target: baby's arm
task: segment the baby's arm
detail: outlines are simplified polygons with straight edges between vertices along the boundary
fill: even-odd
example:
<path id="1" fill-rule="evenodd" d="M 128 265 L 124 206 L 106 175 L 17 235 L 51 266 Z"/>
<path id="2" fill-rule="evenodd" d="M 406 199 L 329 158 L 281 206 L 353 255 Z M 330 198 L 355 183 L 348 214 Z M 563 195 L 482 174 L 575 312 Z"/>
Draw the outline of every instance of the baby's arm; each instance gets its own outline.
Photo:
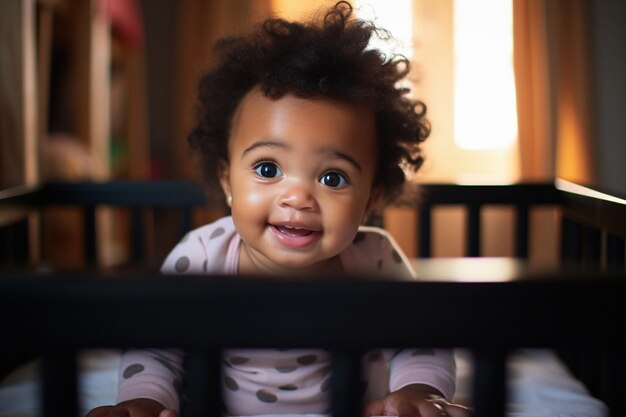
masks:
<path id="1" fill-rule="evenodd" d="M 181 387 L 183 354 L 180 350 L 167 350 L 147 349 L 143 350 L 128 350 L 121 355 L 118 394 L 118 404 L 114 406 L 107 406 L 96 408 L 89 413 L 86 417 L 178 417 L 178 392 Z"/>
<path id="2" fill-rule="evenodd" d="M 395 415 L 401 417 L 432 417 L 437 416 L 466 417 L 471 416 L 471 412 L 465 407 L 449 402 L 454 394 L 456 366 L 452 350 L 425 349 L 405 349 L 397 352 L 390 361 L 390 379 L 389 383 L 390 393 L 381 399 L 373 401 L 367 404 L 365 410 L 365 416 L 386 415 Z"/>
<path id="3" fill-rule="evenodd" d="M 175 349 L 144 349 L 125 351 L 121 356 L 119 372 L 118 403 L 139 398 L 150 398 L 162 404 L 165 408 L 177 410 L 179 406 L 178 394 L 182 387 L 183 367 L 183 352 Z"/>
<path id="4" fill-rule="evenodd" d="M 117 405 L 100 407 L 91 411 L 86 417 L 178 417 L 178 393 L 181 389 L 183 353 L 177 350 L 144 349 L 126 351 L 121 356 Z M 190 231 L 168 255 L 160 271 L 165 274 L 203 274 L 206 258 L 205 249 L 199 236 Z"/>

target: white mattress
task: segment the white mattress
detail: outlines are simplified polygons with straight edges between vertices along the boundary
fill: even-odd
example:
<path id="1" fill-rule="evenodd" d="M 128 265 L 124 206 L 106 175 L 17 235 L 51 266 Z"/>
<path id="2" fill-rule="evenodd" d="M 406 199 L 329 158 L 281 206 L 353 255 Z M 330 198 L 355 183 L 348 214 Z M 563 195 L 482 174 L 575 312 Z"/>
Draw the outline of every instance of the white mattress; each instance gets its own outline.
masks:
<path id="1" fill-rule="evenodd" d="M 602 417 L 608 415 L 608 411 L 603 403 L 589 395 L 584 386 L 570 374 L 554 354 L 547 350 L 519 350 L 509 357 L 508 366 L 508 382 L 509 390 L 506 417 Z M 82 414 L 95 407 L 114 403 L 116 394 L 119 353 L 113 350 L 94 350 L 82 353 L 80 360 L 80 397 Z M 33 417 L 38 415 L 38 386 L 36 381 L 37 363 L 33 362 L 13 373 L 0 384 L 0 417 Z M 457 350 L 457 390 L 455 401 L 471 406 L 471 357 L 468 351 Z"/>

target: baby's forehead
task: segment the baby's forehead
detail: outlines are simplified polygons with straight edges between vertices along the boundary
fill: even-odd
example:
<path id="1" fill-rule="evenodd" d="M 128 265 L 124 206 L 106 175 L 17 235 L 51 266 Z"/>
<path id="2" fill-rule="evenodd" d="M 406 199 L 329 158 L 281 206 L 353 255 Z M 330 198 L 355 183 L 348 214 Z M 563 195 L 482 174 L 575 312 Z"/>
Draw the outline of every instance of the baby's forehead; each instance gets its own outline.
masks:
<path id="1" fill-rule="evenodd" d="M 229 149 L 243 152 L 251 147 L 256 148 L 260 142 L 264 145 L 263 149 L 272 150 L 304 149 L 313 152 L 327 149 L 354 153 L 373 152 L 376 142 L 376 130 L 374 114 L 364 106 L 319 96 L 302 98 L 292 94 L 286 94 L 278 98 L 273 98 L 263 95 L 260 90 L 253 90 L 244 97 L 231 126 Z"/>
<path id="2" fill-rule="evenodd" d="M 320 126 L 310 126 L 307 122 L 311 120 L 323 122 L 325 126 L 338 130 L 353 128 L 360 130 L 375 122 L 374 112 L 363 104 L 319 95 L 303 97 L 290 92 L 276 98 L 265 95 L 259 88 L 255 87 L 245 94 L 241 100 L 233 116 L 230 129 L 234 131 L 251 123 L 256 124 L 269 121 L 274 124 L 292 122 L 301 124 L 300 129 Z"/>

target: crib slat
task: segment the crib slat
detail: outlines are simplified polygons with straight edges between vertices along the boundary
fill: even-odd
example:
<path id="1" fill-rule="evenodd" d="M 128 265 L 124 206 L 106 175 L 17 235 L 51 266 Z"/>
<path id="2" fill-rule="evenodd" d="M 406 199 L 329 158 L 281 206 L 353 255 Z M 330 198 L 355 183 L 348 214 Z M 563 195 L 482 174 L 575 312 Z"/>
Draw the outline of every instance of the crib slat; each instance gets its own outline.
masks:
<path id="1" fill-rule="evenodd" d="M 529 208 L 527 204 L 518 204 L 516 207 L 516 215 L 515 234 L 516 244 L 515 249 L 517 258 L 528 259 L 529 224 Z"/>
<path id="2" fill-rule="evenodd" d="M 134 206 L 131 210 L 131 222 L 132 228 L 131 232 L 132 252 L 132 257 L 133 261 L 137 261 L 141 260 L 144 256 L 144 248 L 143 244 L 144 228 L 142 212 L 142 208 L 138 206 Z"/>
<path id="3" fill-rule="evenodd" d="M 575 375 L 581 380 L 592 395 L 597 396 L 600 390 L 601 372 L 601 354 L 600 350 L 592 347 L 579 347 L 575 350 L 577 357 L 577 366 L 575 369 Z"/>
<path id="4" fill-rule="evenodd" d="M 611 271 L 624 271 L 626 268 L 625 259 L 625 255 L 626 249 L 624 240 L 612 234 L 607 234 L 607 269 Z"/>
<path id="5" fill-rule="evenodd" d="M 598 270 L 600 269 L 601 251 L 601 232 L 595 228 L 585 227 L 583 230 L 583 259 L 585 263 L 584 265 L 586 269 Z"/>
<path id="6" fill-rule="evenodd" d="M 623 378 L 626 371 L 626 364 L 624 358 L 623 352 L 615 348 L 606 349 L 603 356 L 601 390 L 600 396 L 609 408 L 609 417 L 616 417 L 626 415 L 626 406 L 623 399 L 626 398 L 626 384 L 623 383 Z"/>
<path id="7" fill-rule="evenodd" d="M 7 226 L 0 227 L 0 265 L 22 265 L 27 263 L 29 252 L 29 245 L 28 238 L 29 234 L 28 229 L 28 219 L 23 219 Z"/>
<path id="8" fill-rule="evenodd" d="M 419 239 L 419 256 L 422 258 L 430 258 L 432 255 L 431 250 L 431 239 L 432 217 L 432 206 L 428 204 L 423 204 L 419 211 L 419 228 L 417 232 Z"/>
<path id="9" fill-rule="evenodd" d="M 332 366 L 332 415 L 335 417 L 360 417 L 362 414 L 362 396 L 363 392 L 362 388 L 361 365 L 361 352 L 354 350 L 338 350 L 333 351 Z"/>
<path id="10" fill-rule="evenodd" d="M 563 217 L 561 226 L 562 230 L 561 235 L 561 260 L 565 263 L 573 264 L 574 265 L 580 263 L 581 255 L 580 245 L 582 232 L 582 228 L 580 224 L 567 218 Z"/>
<path id="11" fill-rule="evenodd" d="M 472 257 L 476 257 L 480 256 L 480 248 L 481 244 L 480 233 L 481 226 L 480 217 L 480 210 L 481 206 L 478 204 L 468 204 L 467 237 L 467 256 Z"/>
<path id="12" fill-rule="evenodd" d="M 202 350 L 192 351 L 187 354 L 184 365 L 185 371 L 185 382 L 181 403 L 181 409 L 183 417 L 206 416 L 219 416 L 223 414 L 221 380 L 221 356 L 219 350 Z"/>
<path id="13" fill-rule="evenodd" d="M 473 389 L 473 401 L 475 417 L 499 417 L 505 415 L 506 393 L 506 352 L 495 349 L 493 350 L 474 350 L 474 364 Z"/>
<path id="14" fill-rule="evenodd" d="M 85 250 L 85 258 L 87 265 L 94 265 L 97 263 L 96 224 L 95 206 L 91 205 L 86 205 L 84 208 L 84 228 Z"/>
<path id="15" fill-rule="evenodd" d="M 76 357 L 75 352 L 69 352 L 55 352 L 49 353 L 43 356 L 41 361 L 43 417 L 56 417 L 60 416 L 73 417 L 78 417 L 77 370 Z"/>

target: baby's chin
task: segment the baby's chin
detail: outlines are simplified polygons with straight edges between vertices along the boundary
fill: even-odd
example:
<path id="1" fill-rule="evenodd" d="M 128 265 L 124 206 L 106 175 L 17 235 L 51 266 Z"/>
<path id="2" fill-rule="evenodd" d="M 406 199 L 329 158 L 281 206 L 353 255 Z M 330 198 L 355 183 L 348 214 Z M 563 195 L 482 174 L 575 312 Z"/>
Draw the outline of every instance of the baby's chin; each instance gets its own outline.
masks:
<path id="1" fill-rule="evenodd" d="M 282 274 L 287 275 L 292 275 L 293 277 L 306 276 L 314 276 L 322 274 L 343 274 L 343 270 L 339 256 L 335 255 L 330 258 L 321 261 L 319 260 L 298 260 L 297 257 L 292 255 L 289 259 L 276 259 L 275 264 Z"/>

